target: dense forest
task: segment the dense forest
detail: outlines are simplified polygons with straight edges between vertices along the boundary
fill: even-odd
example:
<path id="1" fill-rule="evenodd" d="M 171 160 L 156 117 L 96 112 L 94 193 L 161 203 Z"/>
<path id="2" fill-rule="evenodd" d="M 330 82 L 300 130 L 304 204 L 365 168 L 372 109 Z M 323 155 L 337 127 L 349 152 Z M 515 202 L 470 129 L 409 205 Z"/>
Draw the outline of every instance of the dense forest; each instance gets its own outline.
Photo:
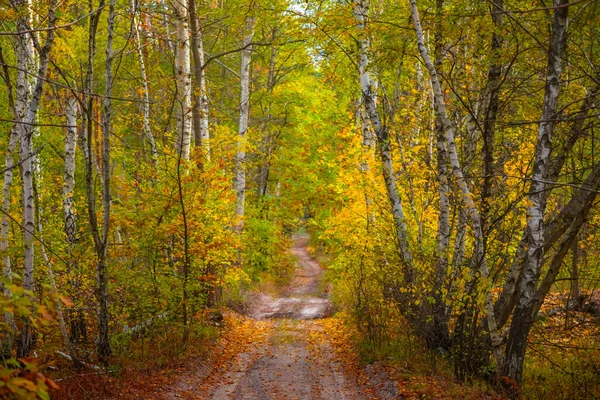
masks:
<path id="1" fill-rule="evenodd" d="M 163 369 L 168 361 L 210 345 L 229 328 L 222 316 L 245 314 L 254 295 L 294 282 L 295 257 L 289 251 L 294 233 L 311 234 L 307 249 L 325 268 L 324 280 L 337 330 L 346 328 L 363 364 L 386 359 L 390 366 L 424 364 L 415 374 L 448 374 L 455 383 L 483 387 L 482 394 L 515 398 L 600 398 L 600 248 L 596 245 L 600 227 L 600 156 L 595 136 L 600 126 L 600 3 L 596 0 L 359 0 L 353 1 L 238 0 L 4 0 L 0 2 L 0 145 L 3 160 L 0 238 L 1 289 L 0 302 L 0 398 L 65 398 L 66 376 L 119 377 L 143 364 Z"/>

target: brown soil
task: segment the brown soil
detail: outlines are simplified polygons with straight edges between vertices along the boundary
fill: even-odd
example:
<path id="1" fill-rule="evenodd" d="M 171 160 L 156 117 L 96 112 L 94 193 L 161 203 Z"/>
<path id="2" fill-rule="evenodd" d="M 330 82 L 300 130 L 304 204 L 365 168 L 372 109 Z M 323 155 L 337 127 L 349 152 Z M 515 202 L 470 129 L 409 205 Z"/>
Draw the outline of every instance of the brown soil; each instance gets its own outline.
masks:
<path id="1" fill-rule="evenodd" d="M 379 391 L 378 384 L 372 385 L 361 380 L 355 371 L 350 371 L 331 346 L 323 329 L 315 320 L 331 315 L 331 305 L 322 287 L 323 269 L 310 255 L 307 249 L 308 235 L 296 235 L 291 253 L 297 258 L 296 270 L 290 286 L 284 289 L 278 297 L 260 294 L 247 314 L 264 328 L 264 323 L 268 324 L 267 333 L 258 343 L 254 342 L 233 357 L 228 364 L 211 372 L 206 371 L 179 377 L 163 396 L 170 399 L 189 398 L 200 399 L 231 400 L 252 399 L 260 400 L 307 399 L 362 399 L 385 398 Z"/>
<path id="2" fill-rule="evenodd" d="M 248 315 L 257 320 L 284 318 L 303 320 L 323 318 L 331 315 L 331 303 L 322 287 L 323 269 L 311 256 L 307 249 L 308 235 L 294 235 L 294 244 L 290 251 L 297 259 L 296 270 L 289 286 L 281 290 L 279 296 L 275 297 L 264 294 L 260 294 L 253 300 Z"/>

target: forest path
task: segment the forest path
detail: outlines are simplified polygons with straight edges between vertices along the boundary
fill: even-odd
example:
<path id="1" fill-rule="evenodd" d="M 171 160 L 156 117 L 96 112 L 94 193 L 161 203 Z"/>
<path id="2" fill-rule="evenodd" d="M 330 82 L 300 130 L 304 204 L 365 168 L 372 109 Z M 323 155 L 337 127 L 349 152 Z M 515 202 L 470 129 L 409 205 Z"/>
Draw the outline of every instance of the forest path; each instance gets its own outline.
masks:
<path id="1" fill-rule="evenodd" d="M 290 252 L 296 259 L 296 267 L 293 277 L 289 286 L 282 289 L 277 297 L 261 294 L 251 306 L 248 315 L 257 320 L 286 318 L 298 320 L 307 320 L 328 317 L 331 313 L 331 304 L 327 296 L 327 292 L 323 285 L 323 269 L 312 257 L 308 250 L 309 234 L 298 234 L 293 236 L 294 242 Z"/>
<path id="2" fill-rule="evenodd" d="M 335 400 L 352 399 L 374 399 L 379 398 L 364 371 L 358 364 L 355 357 L 345 357 L 338 347 L 347 347 L 333 341 L 331 335 L 336 326 L 341 327 L 340 321 L 330 318 L 319 320 L 331 314 L 331 305 L 323 288 L 323 269 L 310 255 L 307 249 L 308 235 L 296 235 L 290 252 L 297 258 L 296 269 L 290 285 L 282 290 L 277 297 L 261 294 L 248 313 L 250 317 L 241 322 L 245 333 L 238 335 L 243 343 L 238 350 L 224 345 L 223 351 L 233 353 L 227 361 L 216 366 L 202 379 L 191 377 L 179 379 L 179 384 L 174 386 L 167 397 L 171 399 L 185 398 L 225 400 L 254 399 L 258 400 L 311 399 Z"/>

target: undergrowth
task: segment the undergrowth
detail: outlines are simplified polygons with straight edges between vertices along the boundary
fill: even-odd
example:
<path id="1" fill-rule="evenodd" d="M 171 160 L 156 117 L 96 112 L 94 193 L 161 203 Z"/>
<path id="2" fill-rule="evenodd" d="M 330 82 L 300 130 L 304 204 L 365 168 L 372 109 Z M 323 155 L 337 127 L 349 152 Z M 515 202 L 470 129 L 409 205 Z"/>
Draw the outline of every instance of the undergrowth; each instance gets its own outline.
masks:
<path id="1" fill-rule="evenodd" d="M 91 367 L 78 371 L 66 360 L 57 359 L 45 368 L 47 373 L 60 387 L 52 393 L 52 399 L 82 399 L 127 398 L 128 394 L 138 392 L 151 393 L 169 380 L 170 376 L 176 373 L 176 370 L 192 360 L 205 359 L 212 344 L 219 336 L 219 329 L 207 322 L 197 323 L 194 327 L 186 345 L 182 340 L 183 331 L 182 327 L 158 325 L 140 335 L 118 335 L 113 340 L 114 355 L 109 366 L 105 369 L 97 370 Z"/>

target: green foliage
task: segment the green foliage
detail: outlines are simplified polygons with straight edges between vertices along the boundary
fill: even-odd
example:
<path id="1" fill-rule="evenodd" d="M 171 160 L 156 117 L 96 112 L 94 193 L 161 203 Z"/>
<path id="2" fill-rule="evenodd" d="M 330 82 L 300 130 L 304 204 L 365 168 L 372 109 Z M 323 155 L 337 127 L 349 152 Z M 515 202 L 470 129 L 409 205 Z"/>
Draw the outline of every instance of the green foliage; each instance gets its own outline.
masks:
<path id="1" fill-rule="evenodd" d="M 420 62 L 407 2 L 371 1 L 366 32 L 357 32 L 353 8 L 357 2 L 223 1 L 196 2 L 202 30 L 209 111 L 210 153 L 194 142 L 190 161 L 180 160 L 174 149 L 177 127 L 176 20 L 169 2 L 137 1 L 141 46 L 147 79 L 150 113 L 148 126 L 157 143 L 159 158 L 151 160 L 143 112 L 144 94 L 129 1 L 119 0 L 117 6 L 111 148 L 111 208 L 108 256 L 110 332 L 116 356 L 148 361 L 150 349 L 159 353 L 157 364 L 164 365 L 178 356 L 186 334 L 212 338 L 215 330 L 204 323 L 207 308 L 244 303 L 246 294 L 258 285 L 286 284 L 294 268 L 287 251 L 292 233 L 306 225 L 329 263 L 327 276 L 337 308 L 347 313 L 365 339 L 365 351 L 408 357 L 407 342 L 394 331 L 425 332 L 432 326 L 434 310 L 444 309 L 448 335 L 464 334 L 468 342 L 484 346 L 485 300 L 496 300 L 514 261 L 527 220 L 527 196 L 544 91 L 551 9 L 532 1 L 505 0 L 504 27 L 493 25 L 489 3 L 445 0 L 439 16 L 433 0 L 418 1 L 429 49 L 434 49 L 438 29 L 441 53 L 437 62 L 449 115 L 457 129 L 455 141 L 473 201 L 484 214 L 485 242 L 490 278 L 483 279 L 473 256 L 475 241 L 455 179 L 450 176 L 449 247 L 440 252 L 438 154 L 430 81 Z M 47 358 L 64 345 L 55 319 L 48 324 L 55 297 L 47 270 L 51 268 L 69 329 L 77 314 L 87 329 L 87 339 L 76 338 L 81 354 L 93 353 L 97 310 L 95 245 L 89 215 L 92 205 L 101 216 L 102 133 L 106 34 L 106 7 L 101 9 L 93 67 L 90 144 L 94 198 L 88 201 L 82 142 L 77 149 L 73 200 L 77 226 L 77 242 L 66 241 L 63 211 L 65 106 L 68 96 L 82 97 L 88 64 L 90 5 L 70 0 L 58 3 L 58 31 L 34 132 L 36 228 L 35 293 L 23 291 L 22 179 L 17 167 L 6 199 L 7 249 L 0 256 L 10 258 L 14 274 L 1 281 L 13 294 L 0 297 L 0 311 L 13 313 L 18 324 L 25 320 L 45 335 L 38 352 Z M 600 54 L 598 6 L 572 1 L 570 31 L 552 157 L 560 153 L 577 121 L 585 121 L 548 198 L 547 221 L 557 216 L 597 163 L 595 141 L 596 115 L 578 116 L 582 100 L 595 91 Z M 387 129 L 394 174 L 402 201 L 412 261 L 403 266 L 382 172 L 380 146 L 367 147 L 362 139 L 363 129 L 373 131 L 368 118 L 360 114 L 357 41 L 363 33 L 369 40 L 369 72 L 377 88 L 377 108 Z M 581 383 L 593 382 L 597 358 L 560 355 L 550 363 L 528 362 L 530 383 L 557 381 L 572 397 L 583 396 L 572 376 L 581 374 Z M 238 144 L 240 43 L 248 13 L 256 15 L 251 71 L 250 129 Z M 492 145 L 493 173 L 484 177 L 482 129 L 489 120 L 482 107 L 491 89 L 487 85 L 490 63 L 501 63 L 500 102 Z M 596 287 L 600 254 L 596 246 L 600 216 L 593 207 L 578 235 L 582 286 Z M 0 45 L 7 68 L 0 71 L 0 122 L 8 133 L 14 116 L 7 93 L 17 88 L 16 41 L 25 34 L 0 35 Z M 0 382 L 7 394 L 27 396 L 48 385 L 29 362 L 17 366 L 11 357 L 14 369 L 3 369 Z M 246 151 L 246 212 L 241 233 L 236 232 L 234 174 L 238 145 Z M 41 44 L 46 36 L 48 2 L 32 1 L 30 22 Z M 8 3 L 0 6 L 3 30 L 14 31 L 26 10 L 15 10 Z M 569 292 L 574 261 L 564 260 L 556 291 Z M 494 32 L 502 35 L 503 45 L 495 52 L 490 50 Z M 76 130 L 82 140 L 84 104 L 80 104 Z M 7 134 L 0 136 L 1 160 L 6 160 Z M 403 269 L 410 268 L 416 276 L 414 283 L 403 280 Z M 491 371 L 491 357 L 485 352 L 480 370 Z M 484 202 L 483 182 L 491 181 L 492 193 Z M 545 250 L 548 260 L 556 253 L 558 241 Z M 444 271 L 437 270 L 443 257 L 449 259 Z M 29 71 L 28 83 L 32 83 L 38 71 Z M 419 314 L 421 326 L 408 319 Z M 49 260 L 40 256 L 42 242 Z M 2 317 L 0 329 L 11 329 Z"/>
<path id="2" fill-rule="evenodd" d="M 243 247 L 243 257 L 246 273 L 255 281 L 262 279 L 272 279 L 281 284 L 289 281 L 293 272 L 293 265 L 290 256 L 285 253 L 290 243 L 282 232 L 282 228 L 267 220 L 249 218 L 245 223 L 244 236 L 242 239 Z"/>

